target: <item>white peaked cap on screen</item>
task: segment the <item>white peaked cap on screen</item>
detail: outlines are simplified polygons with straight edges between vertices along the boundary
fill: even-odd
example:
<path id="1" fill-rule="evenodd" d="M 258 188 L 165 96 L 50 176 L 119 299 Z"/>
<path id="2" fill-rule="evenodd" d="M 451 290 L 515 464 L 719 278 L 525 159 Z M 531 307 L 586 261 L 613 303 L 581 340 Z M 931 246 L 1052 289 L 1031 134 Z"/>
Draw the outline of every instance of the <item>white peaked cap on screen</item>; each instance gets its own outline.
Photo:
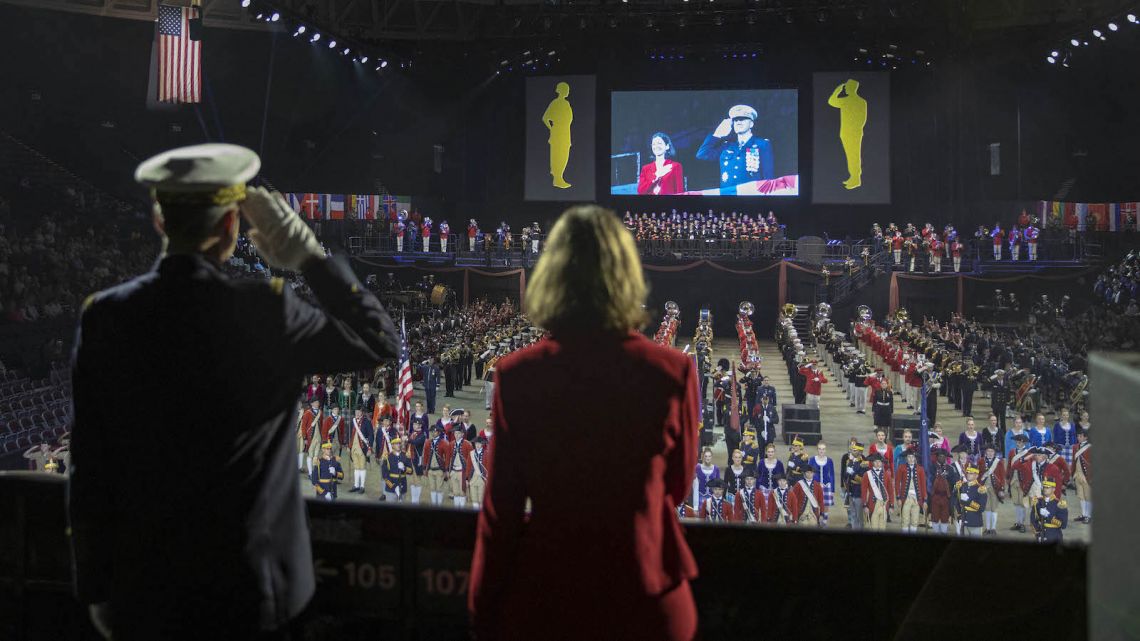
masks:
<path id="1" fill-rule="evenodd" d="M 745 105 L 735 105 L 729 111 L 729 118 L 748 118 L 755 121 L 758 116 L 757 111 L 752 107 Z"/>
<path id="2" fill-rule="evenodd" d="M 177 148 L 158 154 L 141 163 L 135 173 L 136 181 L 153 189 L 161 202 L 164 195 L 194 195 L 193 200 L 201 200 L 217 205 L 226 204 L 244 199 L 245 184 L 257 174 L 261 165 L 258 155 L 251 150 L 237 145 L 212 143 Z"/>

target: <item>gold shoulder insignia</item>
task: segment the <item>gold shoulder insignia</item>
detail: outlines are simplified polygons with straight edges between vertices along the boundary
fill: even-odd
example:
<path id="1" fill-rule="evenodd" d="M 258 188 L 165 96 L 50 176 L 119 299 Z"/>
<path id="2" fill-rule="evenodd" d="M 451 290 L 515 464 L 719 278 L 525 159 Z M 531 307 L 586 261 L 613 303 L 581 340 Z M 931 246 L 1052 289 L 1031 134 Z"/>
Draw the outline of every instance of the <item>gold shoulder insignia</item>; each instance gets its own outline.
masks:
<path id="1" fill-rule="evenodd" d="M 271 289 L 275 294 L 279 296 L 283 294 L 284 286 L 284 279 L 280 277 L 272 277 L 269 284 Z"/>
<path id="2" fill-rule="evenodd" d="M 1062 499 L 1058 501 L 1058 507 L 1063 509 L 1067 509 L 1067 501 L 1063 499 Z"/>
<path id="3" fill-rule="evenodd" d="M 978 490 L 980 494 L 985 494 L 987 491 L 985 486 L 979 486 Z"/>
<path id="4" fill-rule="evenodd" d="M 91 307 L 95 300 L 97 293 L 93 293 L 86 297 L 81 306 L 81 312 L 84 312 Z"/>

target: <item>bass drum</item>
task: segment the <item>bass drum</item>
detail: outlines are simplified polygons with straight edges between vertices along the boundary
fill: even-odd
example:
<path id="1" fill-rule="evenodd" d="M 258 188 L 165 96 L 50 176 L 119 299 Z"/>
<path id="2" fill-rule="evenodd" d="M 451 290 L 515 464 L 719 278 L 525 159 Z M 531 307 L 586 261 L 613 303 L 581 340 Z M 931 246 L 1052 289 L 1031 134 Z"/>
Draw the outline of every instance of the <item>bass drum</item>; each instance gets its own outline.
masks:
<path id="1" fill-rule="evenodd" d="M 450 288 L 442 284 L 436 284 L 431 292 L 430 299 L 430 303 L 435 306 L 442 306 L 450 299 Z"/>

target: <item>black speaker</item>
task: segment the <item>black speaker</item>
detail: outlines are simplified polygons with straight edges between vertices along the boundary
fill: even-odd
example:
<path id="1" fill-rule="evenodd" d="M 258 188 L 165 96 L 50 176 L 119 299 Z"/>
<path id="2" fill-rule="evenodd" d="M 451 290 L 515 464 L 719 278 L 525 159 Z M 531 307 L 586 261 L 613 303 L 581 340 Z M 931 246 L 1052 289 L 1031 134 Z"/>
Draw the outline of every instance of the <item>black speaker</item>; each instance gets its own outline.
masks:
<path id="1" fill-rule="evenodd" d="M 793 419 L 785 419 L 782 426 L 783 430 L 785 444 L 790 445 L 795 436 L 799 435 L 806 445 L 816 445 L 821 438 L 821 426 L 819 420 Z"/>
<path id="2" fill-rule="evenodd" d="M 783 419 L 800 420 L 813 420 L 818 422 L 820 418 L 819 408 L 807 405 L 787 404 L 782 404 L 782 415 Z"/>
<path id="3" fill-rule="evenodd" d="M 902 431 L 909 428 L 912 432 L 916 443 L 920 439 L 919 432 L 921 428 L 921 416 L 908 416 L 894 415 L 892 418 L 892 424 L 888 438 L 893 444 L 897 445 L 902 443 Z"/>

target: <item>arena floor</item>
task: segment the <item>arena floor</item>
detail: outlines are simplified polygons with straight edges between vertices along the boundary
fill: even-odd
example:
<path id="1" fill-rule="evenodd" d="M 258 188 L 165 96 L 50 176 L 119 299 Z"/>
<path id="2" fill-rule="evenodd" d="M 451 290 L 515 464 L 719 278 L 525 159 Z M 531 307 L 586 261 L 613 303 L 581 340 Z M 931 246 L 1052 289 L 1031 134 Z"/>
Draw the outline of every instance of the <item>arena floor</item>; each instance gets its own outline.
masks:
<path id="1" fill-rule="evenodd" d="M 872 414 L 860 415 L 851 407 L 842 390 L 834 381 L 823 387 L 820 404 L 823 439 L 828 443 L 828 455 L 834 460 L 837 467 L 850 437 L 855 436 L 867 445 L 874 440 Z M 759 347 L 766 371 L 777 390 L 778 404 L 791 403 L 792 391 L 780 353 L 772 341 L 762 341 Z M 437 400 L 437 412 L 431 416 L 434 423 L 446 402 L 454 409 L 461 408 L 469 410 L 476 425 L 481 427 L 489 413 L 484 409 L 481 384 L 477 382 L 473 387 L 467 387 L 453 398 L 444 398 L 442 385 Z M 368 467 L 364 495 L 349 493 L 352 483 L 351 464 L 346 456 L 341 459 L 346 479 L 340 486 L 338 501 L 378 501 L 382 493 L 378 462 L 374 460 Z M 965 427 L 965 420 L 944 397 L 939 397 L 938 416 L 947 438 L 954 444 Z M 1013 504 L 1008 500 L 998 508 L 998 537 L 1033 542 L 1032 529 L 1023 534 L 1009 529 L 1015 518 Z M 1065 532 L 1065 539 L 1073 541 L 1090 541 L 1092 526 L 1073 521 L 1080 514 L 1074 493 L 1070 490 L 1066 497 L 1070 502 L 1070 523 Z M 719 339 L 714 342 L 714 359 L 739 357 L 739 347 L 733 339 Z M 846 528 L 846 511 L 837 495 L 837 505 L 832 507 L 833 514 L 828 527 L 838 529 Z M 722 467 L 727 457 L 725 442 L 722 437 L 714 447 L 714 461 Z M 989 411 L 988 401 L 978 393 L 974 402 L 975 410 Z M 783 444 L 782 431 L 777 439 L 778 457 L 787 460 L 788 448 Z M 314 495 L 312 484 L 298 473 L 303 493 Z M 900 397 L 896 397 L 896 413 L 910 413 Z M 429 508 L 428 494 L 424 491 L 420 502 Z M 887 529 L 897 531 L 899 527 L 897 521 L 887 524 Z M 422 399 L 422 389 L 417 383 L 415 399 Z M 808 452 L 814 456 L 814 448 L 808 447 Z M 986 423 L 978 419 L 979 427 Z M 921 529 L 919 535 L 927 535 Z"/>

